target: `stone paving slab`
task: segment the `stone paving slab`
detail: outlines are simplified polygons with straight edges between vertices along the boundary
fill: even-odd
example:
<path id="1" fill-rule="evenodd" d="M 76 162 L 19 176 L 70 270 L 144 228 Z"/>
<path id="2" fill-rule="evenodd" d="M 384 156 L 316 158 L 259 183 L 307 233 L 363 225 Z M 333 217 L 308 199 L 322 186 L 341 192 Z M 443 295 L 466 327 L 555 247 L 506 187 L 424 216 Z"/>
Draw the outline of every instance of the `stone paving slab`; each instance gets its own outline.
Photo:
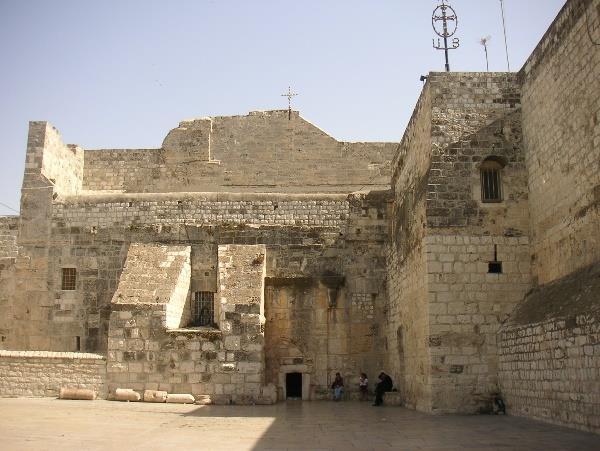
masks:
<path id="1" fill-rule="evenodd" d="M 600 436 L 510 416 L 431 416 L 397 407 L 374 408 L 367 403 L 294 402 L 268 406 L 206 406 L 95 401 L 65 401 L 46 399 L 0 399 L 0 408 L 4 414 L 0 417 L 0 450 L 140 450 L 190 449 L 216 451 L 319 450 L 489 450 L 512 451 L 533 450 L 580 451 L 600 449 Z"/>

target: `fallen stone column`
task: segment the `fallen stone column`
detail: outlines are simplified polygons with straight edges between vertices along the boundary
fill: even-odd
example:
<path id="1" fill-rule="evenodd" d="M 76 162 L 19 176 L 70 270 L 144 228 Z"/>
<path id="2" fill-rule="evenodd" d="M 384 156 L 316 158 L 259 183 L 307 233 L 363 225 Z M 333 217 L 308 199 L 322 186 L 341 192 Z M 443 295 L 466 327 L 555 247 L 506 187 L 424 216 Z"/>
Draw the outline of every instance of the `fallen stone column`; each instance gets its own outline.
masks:
<path id="1" fill-rule="evenodd" d="M 212 400 L 210 395 L 197 395 L 196 398 L 196 404 L 207 405 L 208 405 L 212 404 Z"/>
<path id="2" fill-rule="evenodd" d="M 166 402 L 167 398 L 168 395 L 166 391 L 145 390 L 144 392 L 143 401 L 146 402 L 158 403 L 162 403 Z"/>
<path id="3" fill-rule="evenodd" d="M 177 403 L 182 404 L 195 403 L 195 399 L 193 395 L 189 394 L 168 394 L 166 400 L 167 403 Z"/>
<path id="4" fill-rule="evenodd" d="M 72 388 L 64 387 L 60 389 L 59 395 L 59 399 L 68 400 L 96 400 L 96 392 L 90 389 Z"/>
<path id="5" fill-rule="evenodd" d="M 115 392 L 114 396 L 114 400 L 121 401 L 140 401 L 141 398 L 140 394 L 131 389 L 116 389 Z"/>

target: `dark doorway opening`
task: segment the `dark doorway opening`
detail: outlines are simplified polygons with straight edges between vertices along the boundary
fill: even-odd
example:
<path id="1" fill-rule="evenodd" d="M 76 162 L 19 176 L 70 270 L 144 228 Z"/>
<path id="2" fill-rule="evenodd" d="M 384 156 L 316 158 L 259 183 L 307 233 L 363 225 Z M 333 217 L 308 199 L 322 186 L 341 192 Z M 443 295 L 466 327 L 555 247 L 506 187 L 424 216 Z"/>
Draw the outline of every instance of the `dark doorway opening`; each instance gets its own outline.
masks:
<path id="1" fill-rule="evenodd" d="M 286 399 L 302 399 L 302 373 L 286 373 Z"/>

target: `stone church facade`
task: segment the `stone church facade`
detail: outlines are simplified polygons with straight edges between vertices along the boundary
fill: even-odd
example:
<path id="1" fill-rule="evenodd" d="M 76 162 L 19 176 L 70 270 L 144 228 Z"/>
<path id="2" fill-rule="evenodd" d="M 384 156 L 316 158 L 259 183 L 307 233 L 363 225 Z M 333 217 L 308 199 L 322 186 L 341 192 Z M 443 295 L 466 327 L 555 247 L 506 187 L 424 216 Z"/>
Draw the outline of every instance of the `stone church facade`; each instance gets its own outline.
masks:
<path id="1" fill-rule="evenodd" d="M 0 359 L 0 395 L 48 394 L 73 381 L 109 396 L 115 388 L 154 389 L 193 394 L 198 401 L 220 403 L 273 403 L 293 396 L 308 400 L 327 399 L 335 371 L 343 374 L 351 396 L 361 371 L 374 378 L 383 369 L 393 377 L 404 405 L 431 413 L 473 413 L 489 411 L 493 394 L 501 392 L 511 413 L 600 432 L 600 72 L 599 52 L 590 39 L 600 28 L 600 0 L 569 1 L 519 73 L 430 73 L 401 143 L 346 143 L 335 140 L 294 112 L 274 111 L 184 121 L 168 133 L 160 149 L 87 149 L 63 143 L 57 130 L 45 122 L 30 122 L 20 216 L 0 218 Z M 39 383 L 41 372 L 51 382 Z"/>

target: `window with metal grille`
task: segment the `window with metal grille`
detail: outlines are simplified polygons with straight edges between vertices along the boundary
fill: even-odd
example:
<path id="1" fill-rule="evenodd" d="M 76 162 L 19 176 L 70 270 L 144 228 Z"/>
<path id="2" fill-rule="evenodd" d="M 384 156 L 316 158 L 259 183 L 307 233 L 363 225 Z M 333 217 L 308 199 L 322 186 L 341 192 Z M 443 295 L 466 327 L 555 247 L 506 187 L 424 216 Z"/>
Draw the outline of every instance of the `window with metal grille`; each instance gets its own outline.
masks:
<path id="1" fill-rule="evenodd" d="M 76 290 L 76 268 L 62 268 L 62 290 Z"/>
<path id="2" fill-rule="evenodd" d="M 481 167 L 481 196 L 482 202 L 487 203 L 502 202 L 502 196 L 501 173 L 502 166 L 498 163 L 494 161 L 485 161 Z"/>
<path id="3" fill-rule="evenodd" d="M 192 326 L 197 327 L 209 327 L 213 325 L 214 321 L 214 292 L 199 291 L 201 292 L 195 292 L 192 301 L 192 307 L 191 311 L 192 315 Z"/>

